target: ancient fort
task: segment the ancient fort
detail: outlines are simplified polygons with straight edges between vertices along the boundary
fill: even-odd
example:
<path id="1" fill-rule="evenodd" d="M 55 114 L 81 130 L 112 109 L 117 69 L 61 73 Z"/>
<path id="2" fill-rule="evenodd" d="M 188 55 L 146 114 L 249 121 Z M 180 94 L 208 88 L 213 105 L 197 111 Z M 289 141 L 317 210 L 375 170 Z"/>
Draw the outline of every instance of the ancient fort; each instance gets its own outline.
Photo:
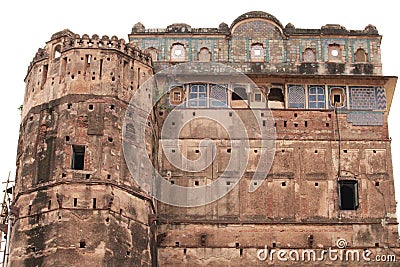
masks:
<path id="1" fill-rule="evenodd" d="M 272 260 L 261 260 L 259 251 L 267 246 L 271 250 L 315 251 L 317 256 L 329 248 L 371 251 L 373 255 L 400 255 L 390 140 L 387 119 L 398 77 L 382 76 L 381 51 L 381 37 L 373 24 L 359 30 L 349 30 L 339 24 L 330 24 L 314 29 L 303 29 L 289 23 L 284 27 L 276 17 L 264 12 L 256 11 L 242 14 L 230 24 L 222 23 L 217 28 L 193 28 L 187 24 L 173 24 L 161 29 L 148 29 L 140 23 L 134 25 L 127 41 L 116 37 L 80 35 L 68 30 L 55 33 L 37 53 L 28 68 L 18 148 L 16 181 L 13 196 L 8 267 L 63 266 L 264 266 L 269 264 L 293 266 L 317 264 L 310 259 L 304 262 L 280 261 L 275 254 Z M 133 95 L 154 75 L 182 63 L 223 64 L 243 73 L 252 81 L 251 85 L 234 81 L 217 81 L 165 82 L 167 94 L 154 108 L 145 125 L 125 124 L 126 111 Z M 181 207 L 159 201 L 137 183 L 129 169 L 124 156 L 122 134 L 125 130 L 133 144 L 146 150 L 157 171 L 171 186 L 204 187 L 220 177 L 220 189 L 227 193 L 212 203 L 195 207 Z M 201 139 L 210 138 L 216 142 L 212 157 L 213 163 L 198 172 L 182 170 L 170 163 L 160 137 L 164 123 L 175 108 L 189 111 L 193 119 L 185 125 L 179 136 L 181 146 L 178 151 L 171 149 L 170 153 L 181 153 L 190 161 L 202 156 Z M 210 110 L 222 117 L 227 124 L 234 127 L 238 118 L 243 121 L 249 135 L 248 163 L 239 182 L 235 184 L 228 175 L 221 177 L 233 153 L 233 145 L 225 131 L 218 124 L 197 116 L 203 110 Z M 263 150 L 263 140 L 254 121 L 275 131 L 275 144 L 273 161 L 264 181 L 252 180 Z M 360 262 L 327 260 L 318 264 L 359 266 Z M 144 105 L 151 104 L 155 96 L 150 93 L 139 102 Z M 135 137 L 141 129 L 147 133 L 143 142 Z M 396 263 L 369 263 L 375 266 L 396 266 Z M 264 119 L 268 111 L 273 115 L 273 123 Z M 143 175 L 149 175 L 150 170 L 142 169 Z M 251 185 L 259 187 L 250 193 Z"/>

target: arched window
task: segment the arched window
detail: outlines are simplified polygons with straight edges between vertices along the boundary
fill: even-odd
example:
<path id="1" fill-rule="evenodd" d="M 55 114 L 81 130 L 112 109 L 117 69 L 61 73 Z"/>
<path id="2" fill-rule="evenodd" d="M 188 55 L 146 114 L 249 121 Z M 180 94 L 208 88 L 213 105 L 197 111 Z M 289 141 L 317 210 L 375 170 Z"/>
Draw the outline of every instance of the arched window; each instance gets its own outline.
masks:
<path id="1" fill-rule="evenodd" d="M 156 49 L 152 47 L 151 47 L 147 49 L 148 54 L 149 53 L 151 57 L 153 62 L 159 61 L 158 60 L 158 53 L 157 49 Z"/>
<path id="2" fill-rule="evenodd" d="M 260 43 L 254 43 L 256 44 L 252 44 L 251 49 L 251 61 L 256 62 L 260 62 L 264 61 L 264 48 L 262 44 Z"/>
<path id="3" fill-rule="evenodd" d="M 360 48 L 355 52 L 354 57 L 354 61 L 358 63 L 363 63 L 367 62 L 367 55 L 364 49 Z"/>
<path id="4" fill-rule="evenodd" d="M 345 105 L 346 97 L 345 93 L 343 88 L 332 88 L 330 92 L 330 96 L 329 101 L 330 99 L 330 105 L 333 107 L 342 107 Z"/>
<path id="5" fill-rule="evenodd" d="M 202 47 L 204 48 L 201 48 L 198 54 L 198 61 L 203 62 L 210 62 L 211 60 L 211 54 L 208 48 Z"/>
<path id="6" fill-rule="evenodd" d="M 56 59 L 60 57 L 61 55 L 61 44 L 59 44 L 55 46 L 53 53 L 53 58 Z"/>
<path id="7" fill-rule="evenodd" d="M 185 61 L 186 59 L 186 50 L 183 44 L 177 43 L 176 43 L 172 45 L 171 50 L 171 61 Z"/>
<path id="8" fill-rule="evenodd" d="M 316 60 L 315 52 L 310 48 L 308 48 L 304 50 L 303 55 L 303 59 L 302 57 L 303 62 L 315 62 Z"/>

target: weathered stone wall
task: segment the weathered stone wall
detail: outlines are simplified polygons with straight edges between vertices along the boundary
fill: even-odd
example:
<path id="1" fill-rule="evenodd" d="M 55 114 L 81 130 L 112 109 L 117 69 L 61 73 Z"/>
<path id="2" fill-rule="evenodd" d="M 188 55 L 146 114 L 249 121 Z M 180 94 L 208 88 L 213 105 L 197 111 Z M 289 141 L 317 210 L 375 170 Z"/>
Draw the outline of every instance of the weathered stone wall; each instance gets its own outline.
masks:
<path id="1" fill-rule="evenodd" d="M 173 24 L 164 29 L 145 29 L 143 25 L 134 28 L 129 36 L 130 43 L 144 50 L 152 51 L 152 55 L 156 71 L 164 69 L 176 61 L 171 58 L 173 44 L 183 44 L 187 56 L 179 62 L 198 62 L 200 50 L 205 47 L 210 51 L 210 62 L 227 63 L 231 66 L 245 73 L 326 74 L 357 74 L 382 75 L 380 48 L 381 37 L 374 26 L 369 25 L 363 30 L 347 30 L 341 25 L 329 25 L 323 26 L 319 29 L 298 29 L 289 24 L 284 28 L 277 19 L 267 13 L 259 12 L 249 12 L 239 17 L 232 23 L 231 28 L 225 27 L 213 28 L 193 28 L 186 24 Z M 252 47 L 255 43 L 262 46 L 262 60 L 252 58 Z M 340 54 L 336 57 L 331 57 L 330 45 L 336 45 Z M 360 63 L 356 54 L 359 49 L 364 50 L 365 59 Z M 306 51 L 312 51 L 314 55 L 312 60 L 306 55 Z"/>

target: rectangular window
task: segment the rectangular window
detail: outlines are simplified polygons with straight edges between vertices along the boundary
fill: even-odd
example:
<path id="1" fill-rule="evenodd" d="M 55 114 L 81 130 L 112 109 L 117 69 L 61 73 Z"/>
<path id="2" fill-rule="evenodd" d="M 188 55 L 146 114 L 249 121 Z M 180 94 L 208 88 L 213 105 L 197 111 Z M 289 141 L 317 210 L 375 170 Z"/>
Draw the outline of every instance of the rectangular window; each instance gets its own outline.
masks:
<path id="1" fill-rule="evenodd" d="M 177 102 L 180 102 L 181 100 L 181 92 L 173 92 L 173 100 Z"/>
<path id="2" fill-rule="evenodd" d="M 299 85 L 289 85 L 288 90 L 288 107 L 291 108 L 305 108 L 305 90 L 303 86 Z"/>
<path id="3" fill-rule="evenodd" d="M 354 180 L 339 180 L 338 182 L 339 198 L 339 209 L 342 210 L 356 210 L 358 207 L 358 182 Z"/>
<path id="4" fill-rule="evenodd" d="M 71 165 L 71 169 L 78 170 L 83 170 L 84 168 L 85 149 L 85 146 L 77 145 L 73 145 L 72 148 L 73 152 Z"/>
<path id="5" fill-rule="evenodd" d="M 325 108 L 325 88 L 321 86 L 309 86 L 309 97 L 308 95 L 309 101 L 309 108 Z"/>
<path id="6" fill-rule="evenodd" d="M 334 103 L 341 103 L 341 96 L 339 94 L 335 94 L 333 95 L 334 99 Z"/>
<path id="7" fill-rule="evenodd" d="M 207 90 L 206 85 L 202 84 L 192 84 L 190 85 L 189 98 L 189 107 L 206 107 L 207 105 Z"/>
<path id="8" fill-rule="evenodd" d="M 225 84 L 221 84 L 223 85 L 212 85 L 210 89 L 210 107 L 227 107 L 227 95 L 228 97 L 227 89 L 227 85 Z"/>
<path id="9" fill-rule="evenodd" d="M 247 100 L 247 96 L 246 89 L 245 87 L 235 87 L 232 93 L 232 99 L 233 101 L 238 100 Z"/>
<path id="10" fill-rule="evenodd" d="M 254 97 L 254 101 L 257 102 L 261 102 L 262 100 L 262 98 L 261 93 L 255 93 Z"/>

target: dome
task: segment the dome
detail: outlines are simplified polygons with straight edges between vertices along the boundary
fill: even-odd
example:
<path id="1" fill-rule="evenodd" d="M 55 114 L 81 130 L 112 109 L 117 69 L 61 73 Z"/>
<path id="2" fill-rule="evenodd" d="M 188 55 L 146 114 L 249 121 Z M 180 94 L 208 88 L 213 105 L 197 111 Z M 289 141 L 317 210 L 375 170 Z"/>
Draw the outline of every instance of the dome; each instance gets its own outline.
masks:
<path id="1" fill-rule="evenodd" d="M 252 11 L 241 15 L 237 18 L 235 19 L 231 25 L 231 29 L 238 23 L 244 20 L 250 19 L 253 18 L 260 18 L 264 19 L 269 20 L 276 24 L 281 28 L 283 28 L 283 27 L 280 21 L 274 16 L 268 13 L 261 11 Z"/>
<path id="2" fill-rule="evenodd" d="M 192 30 L 191 26 L 185 23 L 176 23 L 169 25 L 166 30 L 168 31 L 166 32 L 191 32 Z"/>
<path id="3" fill-rule="evenodd" d="M 144 32 L 145 30 L 145 26 L 140 22 L 137 23 L 133 26 L 132 31 L 134 33 L 140 32 Z"/>

